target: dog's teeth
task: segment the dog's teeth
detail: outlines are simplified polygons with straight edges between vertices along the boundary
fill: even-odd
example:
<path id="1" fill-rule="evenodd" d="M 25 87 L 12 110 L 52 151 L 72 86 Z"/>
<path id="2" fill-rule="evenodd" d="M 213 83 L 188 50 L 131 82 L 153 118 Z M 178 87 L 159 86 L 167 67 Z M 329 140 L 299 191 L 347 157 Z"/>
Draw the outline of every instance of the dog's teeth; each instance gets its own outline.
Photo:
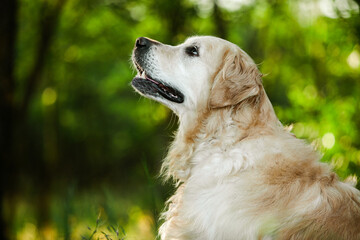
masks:
<path id="1" fill-rule="evenodd" d="M 140 77 L 145 78 L 145 71 L 143 71 L 140 76 Z"/>

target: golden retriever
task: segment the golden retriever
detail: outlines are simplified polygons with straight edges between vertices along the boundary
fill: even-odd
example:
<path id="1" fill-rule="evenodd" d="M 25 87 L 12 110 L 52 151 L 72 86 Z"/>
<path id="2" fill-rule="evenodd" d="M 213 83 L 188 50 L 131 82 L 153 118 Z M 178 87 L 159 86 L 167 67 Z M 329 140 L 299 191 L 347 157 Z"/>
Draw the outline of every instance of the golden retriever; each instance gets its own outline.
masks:
<path id="1" fill-rule="evenodd" d="M 157 41 L 142 37 L 137 39 L 132 57 L 133 62 L 139 73 L 132 81 L 132 86 L 141 94 L 164 104 L 177 114 L 180 122 L 178 131 L 162 166 L 162 174 L 166 179 L 173 178 L 177 185 L 176 193 L 169 199 L 167 209 L 163 214 L 164 222 L 158 231 L 161 239 L 229 240 L 234 239 L 360 239 L 360 192 L 351 186 L 339 181 L 337 176 L 326 164 L 319 162 L 319 154 L 302 140 L 298 139 L 281 125 L 266 94 L 262 84 L 262 76 L 253 60 L 237 46 L 225 40 L 208 36 L 188 38 L 183 44 L 176 46 L 165 45 Z"/>

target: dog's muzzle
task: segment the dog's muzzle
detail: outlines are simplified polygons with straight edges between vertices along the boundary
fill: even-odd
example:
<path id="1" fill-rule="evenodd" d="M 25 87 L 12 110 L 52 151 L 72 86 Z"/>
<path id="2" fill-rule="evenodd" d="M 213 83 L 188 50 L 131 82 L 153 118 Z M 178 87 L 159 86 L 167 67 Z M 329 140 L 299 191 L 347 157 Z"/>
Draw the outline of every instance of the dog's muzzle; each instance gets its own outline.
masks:
<path id="1" fill-rule="evenodd" d="M 161 43 L 144 37 L 141 37 L 136 40 L 132 58 L 135 66 L 139 74 L 132 80 L 132 86 L 138 91 L 145 96 L 160 97 L 164 98 L 168 100 L 176 103 L 180 103 L 184 102 L 184 95 L 178 90 L 174 87 L 158 79 L 153 78 L 149 73 L 150 72 L 148 68 L 152 64 L 147 64 L 146 55 L 150 50 L 153 45 L 161 45 Z"/>

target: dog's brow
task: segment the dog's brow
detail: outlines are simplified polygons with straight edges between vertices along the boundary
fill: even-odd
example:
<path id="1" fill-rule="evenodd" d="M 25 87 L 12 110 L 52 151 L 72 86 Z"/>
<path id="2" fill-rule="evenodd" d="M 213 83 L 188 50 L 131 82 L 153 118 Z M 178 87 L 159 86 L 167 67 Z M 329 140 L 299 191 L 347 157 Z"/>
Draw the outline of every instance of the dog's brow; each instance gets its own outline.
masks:
<path id="1" fill-rule="evenodd" d="M 192 42 L 191 46 L 195 46 L 199 47 L 200 43 L 199 45 L 199 42 L 195 41 L 196 42 Z"/>

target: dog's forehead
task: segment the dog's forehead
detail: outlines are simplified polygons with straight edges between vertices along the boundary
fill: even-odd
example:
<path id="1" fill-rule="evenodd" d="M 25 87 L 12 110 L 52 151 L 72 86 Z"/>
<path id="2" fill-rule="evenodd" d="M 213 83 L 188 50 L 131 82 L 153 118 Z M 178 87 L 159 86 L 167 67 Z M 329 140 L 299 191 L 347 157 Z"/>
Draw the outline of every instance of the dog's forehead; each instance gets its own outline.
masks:
<path id="1" fill-rule="evenodd" d="M 236 45 L 223 39 L 211 36 L 193 36 L 188 38 L 187 38 L 184 43 L 185 44 L 193 44 L 195 43 L 203 45 L 212 45 L 214 44 L 219 45 L 217 44 L 225 45 L 233 47 L 237 46 Z"/>

